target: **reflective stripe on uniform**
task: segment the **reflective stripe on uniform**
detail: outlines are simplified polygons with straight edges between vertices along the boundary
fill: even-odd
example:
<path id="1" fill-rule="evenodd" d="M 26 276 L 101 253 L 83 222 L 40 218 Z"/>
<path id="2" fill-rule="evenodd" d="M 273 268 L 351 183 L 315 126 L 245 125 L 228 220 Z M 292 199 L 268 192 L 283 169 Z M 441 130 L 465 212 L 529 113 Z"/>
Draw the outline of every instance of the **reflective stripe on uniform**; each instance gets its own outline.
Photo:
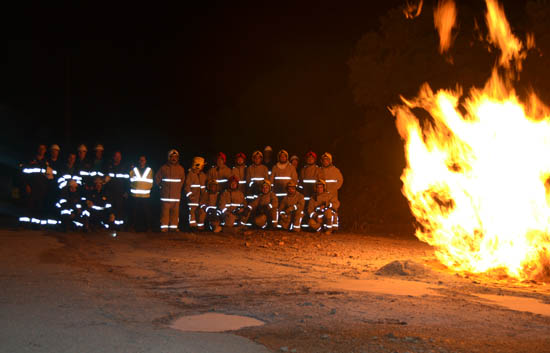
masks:
<path id="1" fill-rule="evenodd" d="M 181 179 L 164 178 L 163 178 L 162 181 L 167 182 L 181 182 Z"/>
<path id="2" fill-rule="evenodd" d="M 164 198 L 160 198 L 161 201 L 166 202 L 179 202 L 180 200 L 180 199 Z"/>
<path id="3" fill-rule="evenodd" d="M 139 194 L 146 195 L 150 194 L 150 190 L 142 190 L 136 189 L 132 189 L 130 190 L 132 194 Z"/>

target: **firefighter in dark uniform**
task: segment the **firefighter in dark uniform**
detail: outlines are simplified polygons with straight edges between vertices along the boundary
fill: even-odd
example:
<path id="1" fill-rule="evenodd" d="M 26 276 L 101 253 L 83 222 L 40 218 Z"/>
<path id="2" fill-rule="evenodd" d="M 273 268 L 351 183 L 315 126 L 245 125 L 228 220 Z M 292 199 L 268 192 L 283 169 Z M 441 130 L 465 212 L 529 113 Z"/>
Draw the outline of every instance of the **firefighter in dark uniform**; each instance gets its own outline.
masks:
<path id="1" fill-rule="evenodd" d="M 102 178 L 96 176 L 93 183 L 94 187 L 90 190 L 86 199 L 86 211 L 89 216 L 85 223 L 85 228 L 95 231 L 101 229 L 106 229 L 115 231 L 115 216 L 113 212 L 111 202 L 107 192 L 103 187 L 103 182 Z M 116 233 L 112 234 L 116 236 Z"/>
<path id="2" fill-rule="evenodd" d="M 117 216 L 114 222 L 118 229 L 122 228 L 126 221 L 126 212 L 127 205 L 130 175 L 129 174 L 128 169 L 122 162 L 122 155 L 120 151 L 115 151 L 113 155 L 113 159 L 106 170 L 106 175 L 105 179 L 106 183 L 105 187 L 110 197 L 114 214 Z"/>
<path id="3" fill-rule="evenodd" d="M 48 179 L 46 175 L 48 164 L 45 156 L 46 150 L 46 146 L 42 144 L 38 146 L 36 157 L 26 164 L 22 165 L 22 173 L 26 204 L 26 212 L 19 219 L 20 222 L 27 225 L 32 225 L 35 229 L 48 224 L 48 219 L 44 217 L 45 202 L 48 189 Z"/>
<path id="4" fill-rule="evenodd" d="M 86 189 L 91 189 L 93 180 L 90 176 L 91 165 L 87 158 L 87 148 L 83 143 L 77 148 L 77 158 L 75 164 L 76 171 L 78 175 L 82 178 L 82 182 Z"/>

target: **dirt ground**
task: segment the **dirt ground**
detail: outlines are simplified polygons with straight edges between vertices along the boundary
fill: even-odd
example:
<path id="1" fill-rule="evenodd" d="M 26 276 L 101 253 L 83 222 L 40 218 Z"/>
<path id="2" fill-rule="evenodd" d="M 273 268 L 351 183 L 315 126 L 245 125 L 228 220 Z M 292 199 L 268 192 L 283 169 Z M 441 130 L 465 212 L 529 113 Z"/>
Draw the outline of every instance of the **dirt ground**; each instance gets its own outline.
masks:
<path id="1" fill-rule="evenodd" d="M 171 308 L 169 313 L 151 320 L 151 325 L 167 326 L 180 316 L 212 312 L 250 316 L 265 322 L 264 326 L 245 328 L 233 332 L 273 351 L 296 352 L 550 352 L 550 286 L 543 283 L 521 283 L 507 279 L 493 279 L 483 276 L 459 276 L 447 270 L 435 260 L 432 247 L 419 241 L 407 232 L 389 234 L 367 235 L 337 233 L 329 235 L 305 233 L 261 232 L 252 231 L 237 234 L 187 233 L 119 233 L 115 239 L 107 234 L 2 231 L 4 249 L 25 236 L 49 237 L 60 245 L 40 252 L 40 262 L 44 264 L 62 264 L 84 276 L 93 276 L 120 282 L 132 297 L 136 293 L 155 302 L 161 302 Z"/>

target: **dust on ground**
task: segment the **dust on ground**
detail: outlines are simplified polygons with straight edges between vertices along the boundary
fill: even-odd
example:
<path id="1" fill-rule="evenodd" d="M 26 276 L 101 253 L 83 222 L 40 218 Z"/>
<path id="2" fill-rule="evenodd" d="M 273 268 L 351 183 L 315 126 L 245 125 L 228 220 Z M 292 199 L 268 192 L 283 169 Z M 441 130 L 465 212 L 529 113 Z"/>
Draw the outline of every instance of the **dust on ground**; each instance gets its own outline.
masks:
<path id="1" fill-rule="evenodd" d="M 56 238 L 62 245 L 41 254 L 42 262 L 61 263 L 116 280 L 174 308 L 170 315 L 156 318 L 152 324 L 169 326 L 177 317 L 212 312 L 248 316 L 263 321 L 266 325 L 241 329 L 234 332 L 275 351 L 304 352 L 550 352 L 550 316 L 542 315 L 550 303 L 550 288 L 547 284 L 531 282 L 522 283 L 505 279 L 498 280 L 480 276 L 459 276 L 449 271 L 437 262 L 432 248 L 408 234 L 363 235 L 338 233 L 329 236 L 309 233 L 292 234 L 281 232 L 249 232 L 242 234 L 182 233 L 120 233 L 115 239 L 107 234 L 74 234 L 44 233 L 45 236 Z M 512 310 L 506 307 L 523 300 L 527 303 Z"/>

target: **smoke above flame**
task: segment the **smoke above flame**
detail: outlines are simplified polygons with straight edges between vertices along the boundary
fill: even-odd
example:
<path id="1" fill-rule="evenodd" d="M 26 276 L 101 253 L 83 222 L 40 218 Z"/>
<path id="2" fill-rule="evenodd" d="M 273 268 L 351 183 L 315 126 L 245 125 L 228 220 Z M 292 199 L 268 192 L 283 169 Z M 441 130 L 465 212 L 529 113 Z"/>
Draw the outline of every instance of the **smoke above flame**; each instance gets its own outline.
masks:
<path id="1" fill-rule="evenodd" d="M 416 234 L 418 238 L 434 246 L 437 258 L 448 267 L 460 272 L 475 273 L 503 273 L 518 280 L 550 278 L 550 190 L 548 181 L 550 177 L 550 117 L 546 107 L 533 93 L 526 102 L 522 102 L 513 88 L 511 70 L 520 71 L 527 47 L 534 44 L 534 37 L 525 45 L 513 34 L 502 7 L 494 0 L 486 0 L 487 9 L 486 20 L 488 31 L 487 41 L 500 50 L 501 54 L 484 87 L 470 89 L 467 95 L 463 95 L 462 89 L 433 91 L 427 82 L 422 86 L 417 97 L 410 99 L 401 98 L 403 103 L 389 108 L 396 119 L 396 127 L 405 144 L 407 165 L 402 175 L 403 192 L 418 223 Z M 435 23 L 441 38 L 449 38 L 456 19 L 453 1 L 442 1 L 434 13 Z M 441 53 L 449 48 L 450 42 L 441 40 Z M 422 110 L 428 117 L 422 120 L 414 114 Z"/>

